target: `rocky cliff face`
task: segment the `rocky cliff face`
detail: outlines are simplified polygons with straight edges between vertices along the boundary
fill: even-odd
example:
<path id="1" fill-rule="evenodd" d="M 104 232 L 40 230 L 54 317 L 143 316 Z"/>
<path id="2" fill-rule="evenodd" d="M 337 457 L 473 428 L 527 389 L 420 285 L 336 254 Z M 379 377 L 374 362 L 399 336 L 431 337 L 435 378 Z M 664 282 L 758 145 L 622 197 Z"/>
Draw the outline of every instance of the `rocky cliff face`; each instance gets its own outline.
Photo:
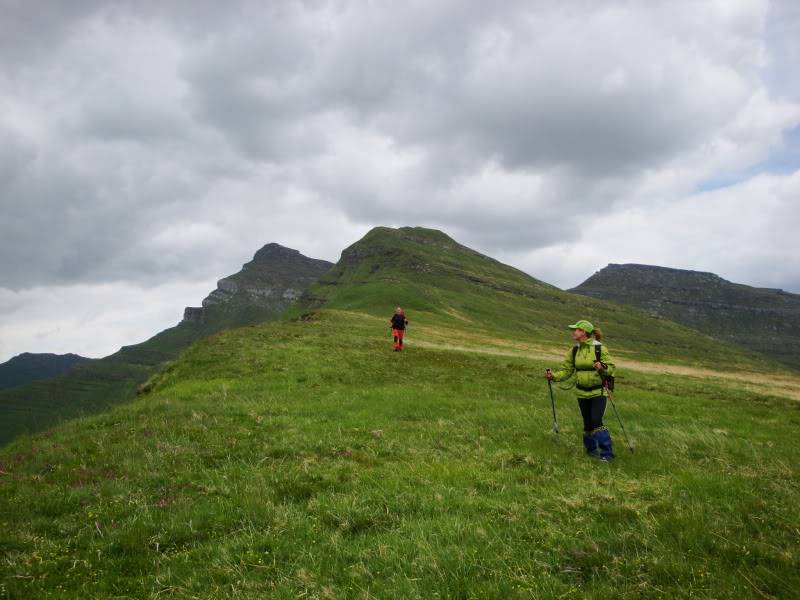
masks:
<path id="1" fill-rule="evenodd" d="M 183 321 L 191 323 L 204 323 L 204 311 L 203 307 L 185 307 Z"/>
<path id="2" fill-rule="evenodd" d="M 800 367 L 800 295 L 775 289 L 757 288 L 731 282 L 711 273 L 635 264 L 610 264 L 570 291 L 589 296 L 643 308 L 654 316 L 688 325 L 712 336 L 731 341 L 781 361 L 790 366 Z"/>
<path id="3" fill-rule="evenodd" d="M 223 279 L 218 281 L 218 287 L 207 296 L 202 303 L 204 307 L 224 304 L 238 300 L 252 304 L 259 305 L 267 304 L 276 301 L 294 302 L 303 291 L 298 287 L 283 287 L 279 285 L 272 286 L 265 284 L 241 284 L 231 279 Z"/>
<path id="4" fill-rule="evenodd" d="M 253 260 L 245 264 L 239 272 L 219 280 L 216 288 L 202 302 L 202 307 L 186 307 L 184 314 L 184 321 L 198 323 L 204 321 L 206 309 L 214 307 L 223 310 L 235 310 L 244 306 L 250 306 L 281 311 L 297 301 L 307 287 L 333 266 L 330 262 L 306 257 L 298 251 L 272 243 L 264 246 L 255 254 Z"/>

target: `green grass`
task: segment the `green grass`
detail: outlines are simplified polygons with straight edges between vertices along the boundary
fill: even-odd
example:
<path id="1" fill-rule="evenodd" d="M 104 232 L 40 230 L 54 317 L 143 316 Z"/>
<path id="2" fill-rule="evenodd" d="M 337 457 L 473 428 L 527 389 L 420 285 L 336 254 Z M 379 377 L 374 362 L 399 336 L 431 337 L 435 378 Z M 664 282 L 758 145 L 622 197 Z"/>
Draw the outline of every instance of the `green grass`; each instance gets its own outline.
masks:
<path id="1" fill-rule="evenodd" d="M 0 588 L 6 597 L 352 598 L 709 597 L 791 597 L 800 584 L 797 507 L 800 502 L 793 444 L 800 421 L 797 403 L 745 393 L 701 380 L 622 373 L 618 403 L 636 445 L 636 454 L 627 453 L 612 421 L 620 459 L 609 466 L 581 456 L 578 409 L 568 392 L 558 391 L 562 430 L 559 440 L 550 431 L 550 409 L 539 373 L 545 364 L 514 358 L 413 347 L 413 329 L 406 353 L 392 354 L 385 329 L 368 319 L 325 311 L 310 321 L 267 325 L 223 333 L 192 348 L 152 382 L 154 392 L 109 413 L 62 426 L 50 434 L 19 440 L 0 455 L 3 559 Z"/>
<path id="2" fill-rule="evenodd" d="M 540 344 L 563 344 L 566 325 L 584 317 L 611 333 L 616 347 L 632 358 L 696 366 L 711 366 L 728 370 L 747 369 L 776 370 L 775 366 L 755 353 L 669 321 L 654 318 L 642 310 L 563 291 L 461 245 L 439 231 L 409 227 L 398 229 L 376 228 L 344 252 L 339 263 L 307 291 L 312 305 L 361 311 L 388 319 L 387 310 L 398 304 L 406 308 L 417 322 L 422 319 L 423 324 L 470 330 L 508 339 L 535 341 Z M 304 307 L 290 309 L 294 315 L 302 314 Z"/>
<path id="3" fill-rule="evenodd" d="M 736 380 L 655 375 L 625 368 L 631 359 L 719 368 L 721 375 L 736 368 L 762 372 L 769 366 L 748 354 L 630 309 L 566 294 L 458 246 L 440 233 L 414 229 L 379 231 L 348 250 L 339 264 L 284 321 L 226 331 L 194 344 L 147 383 L 148 393 L 101 415 L 71 421 L 40 435 L 22 437 L 0 451 L 0 598 L 676 598 L 788 598 L 800 588 L 800 495 L 796 456 L 800 403 L 779 397 L 766 386 L 746 389 Z M 580 418 L 572 393 L 557 389 L 561 434 L 554 436 L 540 357 L 567 350 L 565 323 L 584 316 L 603 319 L 619 369 L 618 403 L 637 452 L 627 453 L 612 414 L 606 414 L 620 458 L 610 465 L 582 455 Z M 391 352 L 388 315 L 397 303 L 407 305 L 412 324 L 406 352 Z"/>
<path id="4" fill-rule="evenodd" d="M 39 431 L 68 419 L 103 411 L 133 398 L 138 386 L 194 342 L 221 330 L 274 319 L 279 312 L 257 307 L 245 307 L 232 311 L 216 308 L 206 309 L 207 317 L 204 323 L 182 322 L 157 334 L 142 343 L 124 347 L 110 356 L 78 365 L 63 375 L 7 390 L 0 390 L 0 446 L 22 433 Z"/>

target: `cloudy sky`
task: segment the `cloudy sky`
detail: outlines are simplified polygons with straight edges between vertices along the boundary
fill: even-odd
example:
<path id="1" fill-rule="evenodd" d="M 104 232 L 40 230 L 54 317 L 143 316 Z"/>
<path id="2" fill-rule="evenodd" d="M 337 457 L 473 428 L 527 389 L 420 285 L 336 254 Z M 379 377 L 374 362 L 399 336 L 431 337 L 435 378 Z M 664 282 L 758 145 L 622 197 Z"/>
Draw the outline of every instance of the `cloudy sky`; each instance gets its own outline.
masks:
<path id="1" fill-rule="evenodd" d="M 0 2 L 0 361 L 22 351 L 74 352 L 100 357 L 177 322 L 185 305 L 197 305 L 219 277 L 236 271 L 263 243 L 275 241 L 329 261 L 374 225 L 422 225 L 441 228 L 460 241 L 562 287 L 572 287 L 609 262 L 639 262 L 713 271 L 735 281 L 800 292 L 800 3 L 756 0 L 674 1 L 335 2 L 99 1 Z"/>

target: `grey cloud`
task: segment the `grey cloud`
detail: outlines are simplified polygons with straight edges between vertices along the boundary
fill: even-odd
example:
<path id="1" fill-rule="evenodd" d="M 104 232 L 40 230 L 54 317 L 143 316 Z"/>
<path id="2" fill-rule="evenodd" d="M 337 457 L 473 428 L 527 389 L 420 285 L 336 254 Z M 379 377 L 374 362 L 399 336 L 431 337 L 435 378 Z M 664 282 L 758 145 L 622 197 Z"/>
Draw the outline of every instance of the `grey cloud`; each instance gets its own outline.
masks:
<path id="1" fill-rule="evenodd" d="M 124 98 L 114 98 L 112 100 L 85 107 L 75 125 L 75 133 L 102 140 L 127 140 L 150 144 L 163 140 L 168 140 L 190 135 L 189 125 L 184 115 L 164 110 L 160 107 L 137 104 Z"/>
<path id="2" fill-rule="evenodd" d="M 8 289 L 55 283 L 126 281 L 152 286 L 175 278 L 194 279 L 218 275 L 224 261 L 253 251 L 242 244 L 260 245 L 251 221 L 264 218 L 264 233 L 292 227 L 303 232 L 310 214 L 336 215 L 357 230 L 378 223 L 434 225 L 454 232 L 488 252 L 518 255 L 581 240 L 571 217 L 599 218 L 635 204 L 669 202 L 707 175 L 704 164 L 751 162 L 791 119 L 760 123 L 745 107 L 752 96 L 767 96 L 760 54 L 774 47 L 777 59 L 788 56 L 793 42 L 765 41 L 764 31 L 780 31 L 757 7 L 724 11 L 693 5 L 699 16 L 668 3 L 510 2 L 469 6 L 456 2 L 368 5 L 350 2 L 264 3 L 171 2 L 53 3 L 52 9 L 0 0 L 1 33 L 0 103 L 15 109 L 0 118 L 0 130 L 15 132 L 0 148 L 0 278 Z M 728 130 L 737 119 L 754 125 L 731 134 Z M 768 99 L 757 112 L 771 111 Z"/>
<path id="3" fill-rule="evenodd" d="M 70 29 L 74 22 L 95 10 L 102 3 L 98 0 L 78 0 L 67 2 L 50 2 L 47 7 L 34 3 L 15 0 L 0 0 L 0 54 L 7 61 L 32 61 L 51 53 L 53 48 L 70 34 Z"/>
<path id="4" fill-rule="evenodd" d="M 766 76 L 772 88 L 781 96 L 788 96 L 795 99 L 800 95 L 800 80 L 794 74 L 794 67 L 800 62 L 800 5 L 793 0 L 777 0 L 770 3 L 765 35 L 768 49 L 768 62 Z"/>
<path id="5" fill-rule="evenodd" d="M 9 129 L 0 128 L 0 161 L 0 189 L 9 187 L 17 180 L 23 177 L 29 166 L 36 159 L 36 149 L 33 145 L 28 143 L 17 134 Z"/>
<path id="6" fill-rule="evenodd" d="M 2 219 L 0 223 L 0 243 L 3 255 L 2 270 L 3 286 L 14 289 L 34 285 L 88 281 L 111 281 L 132 280 L 144 282 L 163 281 L 173 277 L 193 277 L 196 272 L 196 255 L 204 251 L 203 241 L 198 239 L 196 248 L 175 248 L 166 254 L 146 245 L 163 227 L 193 219 L 191 198 L 200 197 L 208 186 L 208 180 L 163 161 L 152 164 L 139 157 L 138 168 L 118 164 L 137 153 L 122 149 L 123 157 L 114 157 L 114 147 L 100 143 L 96 148 L 82 152 L 81 170 L 57 160 L 41 159 L 22 176 L 6 184 L 2 190 Z M 82 168 L 97 172 L 89 179 Z M 215 248 L 204 248 L 207 255 L 214 256 Z"/>

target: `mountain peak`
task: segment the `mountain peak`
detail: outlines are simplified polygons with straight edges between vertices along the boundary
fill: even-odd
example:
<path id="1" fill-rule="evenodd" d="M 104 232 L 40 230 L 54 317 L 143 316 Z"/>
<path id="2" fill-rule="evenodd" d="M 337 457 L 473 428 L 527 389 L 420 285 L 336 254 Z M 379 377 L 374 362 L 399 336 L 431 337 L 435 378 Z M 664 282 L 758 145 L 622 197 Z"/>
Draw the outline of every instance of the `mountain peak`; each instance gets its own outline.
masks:
<path id="1" fill-rule="evenodd" d="M 415 255 L 419 257 L 434 255 L 441 257 L 455 253 L 460 254 L 468 254 L 472 256 L 483 256 L 478 253 L 460 244 L 443 232 L 435 229 L 411 226 L 396 228 L 379 226 L 372 229 L 359 240 L 344 250 L 341 256 L 341 261 L 346 264 L 352 264 L 368 257 L 381 256 L 384 264 L 402 255 L 410 256 Z"/>
<path id="2" fill-rule="evenodd" d="M 447 302 L 451 308 L 458 306 L 471 294 L 478 295 L 495 292 L 517 296 L 530 297 L 539 292 L 550 293 L 556 289 L 519 270 L 462 245 L 441 231 L 422 227 L 375 227 L 342 252 L 340 261 L 314 284 L 306 294 L 311 306 L 327 305 L 350 309 L 368 307 L 375 311 L 378 305 L 377 298 L 381 297 L 387 306 L 405 306 L 442 305 L 444 290 L 456 296 Z"/>
<path id="3" fill-rule="evenodd" d="M 269 260 L 284 259 L 289 259 L 302 257 L 301 253 L 297 250 L 283 246 L 277 243 L 272 242 L 265 245 L 256 252 L 251 262 L 261 262 Z"/>
<path id="4" fill-rule="evenodd" d="M 626 274 L 636 275 L 637 277 L 660 278 L 664 280 L 682 281 L 685 282 L 692 280 L 703 282 L 718 282 L 731 283 L 718 275 L 710 272 L 682 269 L 655 265 L 651 265 L 636 263 L 609 263 L 606 267 L 597 272 L 592 276 L 611 277 L 623 276 Z M 585 285 L 588 281 L 580 285 Z"/>
<path id="5" fill-rule="evenodd" d="M 251 261 L 245 263 L 240 271 L 219 280 L 217 288 L 204 299 L 202 304 L 204 308 L 221 305 L 248 305 L 280 308 L 281 310 L 296 300 L 306 286 L 315 281 L 333 265 L 327 261 L 315 259 L 304 256 L 297 250 L 286 247 L 276 243 L 268 243 L 258 250 Z M 202 320 L 202 312 L 186 311 L 185 320 Z"/>
<path id="6" fill-rule="evenodd" d="M 395 238 L 413 240 L 421 243 L 434 242 L 445 242 L 457 244 L 452 238 L 442 231 L 436 229 L 417 226 L 406 226 L 397 228 L 393 228 L 385 226 L 377 226 L 372 229 L 365 235 L 363 239 L 378 238 L 384 237 L 389 238 Z"/>

